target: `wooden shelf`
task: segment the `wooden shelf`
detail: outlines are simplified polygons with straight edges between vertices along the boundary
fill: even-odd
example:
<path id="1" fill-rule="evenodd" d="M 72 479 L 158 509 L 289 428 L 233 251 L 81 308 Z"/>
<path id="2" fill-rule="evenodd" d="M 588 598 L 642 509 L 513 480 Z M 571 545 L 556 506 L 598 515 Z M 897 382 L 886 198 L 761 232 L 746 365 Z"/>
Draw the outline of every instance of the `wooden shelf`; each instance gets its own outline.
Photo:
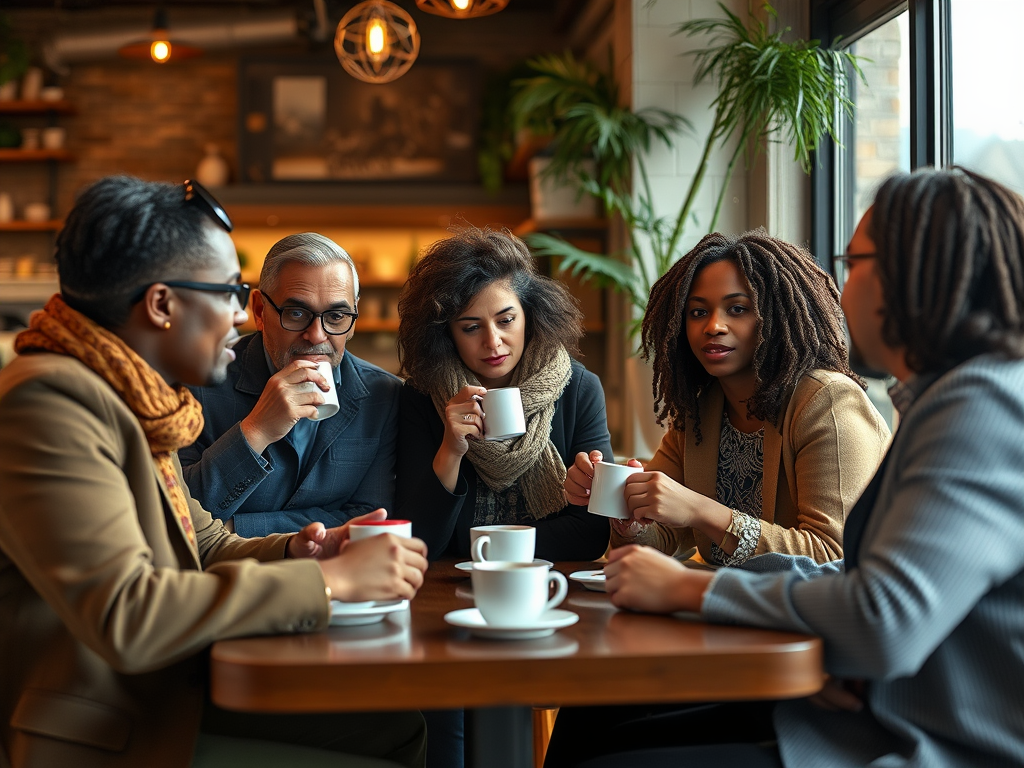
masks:
<path id="1" fill-rule="evenodd" d="M 47 161 L 70 162 L 75 159 L 74 155 L 66 150 L 56 150 L 40 149 L 34 150 L 12 149 L 0 149 L 0 162 L 38 162 Z"/>
<path id="2" fill-rule="evenodd" d="M 63 225 L 63 220 L 52 220 L 40 222 L 32 222 L 21 220 L 4 223 L 0 223 L 0 231 L 15 232 L 39 232 L 56 231 L 60 230 Z"/>
<path id="3" fill-rule="evenodd" d="M 65 114 L 76 114 L 76 108 L 66 100 L 55 101 L 33 100 L 29 101 L 23 100 L 0 101 L 0 114 L 46 114 L 50 113 Z"/>
<path id="4" fill-rule="evenodd" d="M 356 323 L 356 332 L 390 332 L 397 333 L 399 326 L 399 319 L 373 319 L 360 317 Z"/>

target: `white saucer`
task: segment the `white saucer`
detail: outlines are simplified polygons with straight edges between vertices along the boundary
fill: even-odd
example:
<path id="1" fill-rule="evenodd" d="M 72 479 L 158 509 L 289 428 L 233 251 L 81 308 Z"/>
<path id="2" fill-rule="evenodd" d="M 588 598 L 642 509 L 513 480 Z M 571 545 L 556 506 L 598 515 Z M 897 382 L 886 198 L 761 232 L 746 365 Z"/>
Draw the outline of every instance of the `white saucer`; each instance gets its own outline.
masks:
<path id="1" fill-rule="evenodd" d="M 570 574 L 568 578 L 583 585 L 586 589 L 599 592 L 605 592 L 606 577 L 602 568 L 597 570 L 590 570 L 578 571 Z"/>
<path id="2" fill-rule="evenodd" d="M 331 613 L 330 626 L 355 626 L 369 624 L 382 621 L 387 614 L 408 609 L 409 605 L 409 600 L 375 601 L 369 604 L 363 603 L 346 603 L 334 600 L 331 604 Z"/>
<path id="3" fill-rule="evenodd" d="M 539 638 L 551 635 L 555 630 L 570 626 L 579 620 L 579 616 L 573 612 L 557 609 L 548 610 L 534 623 L 527 626 L 510 628 L 500 628 L 488 626 L 477 608 L 469 608 L 448 612 L 443 619 L 449 624 L 467 629 L 476 636 L 489 639 L 505 639 L 514 640 Z"/>
<path id="4" fill-rule="evenodd" d="M 473 561 L 463 561 L 454 565 L 456 569 L 467 573 L 473 571 Z M 553 567 L 553 562 L 541 559 L 535 559 L 531 562 L 536 565 L 538 564 Z"/>

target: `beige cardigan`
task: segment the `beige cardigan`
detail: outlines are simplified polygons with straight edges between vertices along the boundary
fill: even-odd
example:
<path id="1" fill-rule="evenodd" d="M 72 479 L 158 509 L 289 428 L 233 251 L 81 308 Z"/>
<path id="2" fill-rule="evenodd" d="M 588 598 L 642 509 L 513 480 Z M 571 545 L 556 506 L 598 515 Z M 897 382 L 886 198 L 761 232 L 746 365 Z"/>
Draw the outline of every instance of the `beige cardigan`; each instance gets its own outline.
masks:
<path id="1" fill-rule="evenodd" d="M 767 422 L 764 427 L 761 535 L 754 554 L 774 552 L 809 556 L 819 563 L 842 558 L 842 534 L 845 518 L 878 467 L 889 443 L 890 431 L 861 388 L 846 375 L 815 369 L 802 377 L 784 410 L 780 430 Z M 698 446 L 693 431 L 669 430 L 646 470 L 661 472 L 697 492 L 715 500 L 720 430 L 725 395 L 716 383 L 700 402 L 702 442 Z M 673 529 L 656 522 L 644 529 L 634 542 L 612 533 L 611 547 L 632 543 L 645 544 L 671 554 L 697 546 L 705 561 L 711 556 L 711 539 L 692 528 Z"/>
<path id="2" fill-rule="evenodd" d="M 19 356 L 0 373 L 0 747 L 12 766 L 189 767 L 204 701 L 206 648 L 217 639 L 256 634 L 311 631 L 327 627 L 329 614 L 322 575 L 315 560 L 281 560 L 288 535 L 246 540 L 231 534 L 191 497 L 187 497 L 198 546 L 189 545 L 136 417 L 106 382 L 74 358 L 45 353 Z"/>

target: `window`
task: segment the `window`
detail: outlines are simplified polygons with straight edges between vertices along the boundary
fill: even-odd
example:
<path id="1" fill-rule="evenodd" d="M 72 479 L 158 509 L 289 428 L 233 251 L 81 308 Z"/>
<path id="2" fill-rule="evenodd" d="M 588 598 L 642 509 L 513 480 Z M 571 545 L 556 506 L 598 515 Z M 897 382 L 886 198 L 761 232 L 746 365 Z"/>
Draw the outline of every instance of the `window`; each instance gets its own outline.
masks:
<path id="1" fill-rule="evenodd" d="M 952 78 L 953 161 L 1003 183 L 1024 195 L 1024 103 L 1020 88 L 1020 30 L 1024 28 L 1024 4 L 1018 0 L 951 0 L 950 14 Z"/>

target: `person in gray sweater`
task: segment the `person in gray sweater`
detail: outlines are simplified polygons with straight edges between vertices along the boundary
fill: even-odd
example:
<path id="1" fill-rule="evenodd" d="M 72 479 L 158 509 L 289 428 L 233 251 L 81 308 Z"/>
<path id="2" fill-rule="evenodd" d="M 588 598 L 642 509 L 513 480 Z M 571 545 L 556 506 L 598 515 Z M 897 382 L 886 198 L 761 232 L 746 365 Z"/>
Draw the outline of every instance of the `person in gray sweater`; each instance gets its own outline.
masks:
<path id="1" fill-rule="evenodd" d="M 618 607 L 650 612 L 699 611 L 705 621 L 805 632 L 823 638 L 828 682 L 816 697 L 776 704 L 773 719 L 778 746 L 742 743 L 749 723 L 732 721 L 730 744 L 671 746 L 600 756 L 580 763 L 587 768 L 682 766 L 901 767 L 1020 766 L 1024 754 L 1024 468 L 1024 200 L 1001 185 L 961 168 L 894 175 L 883 184 L 847 248 L 849 275 L 842 298 L 852 338 L 868 364 L 896 376 L 893 398 L 903 418 L 886 458 L 848 518 L 845 529 L 845 560 L 819 565 L 805 557 L 768 554 L 714 573 L 690 570 L 652 549 L 633 546 L 614 550 L 606 569 L 608 593 Z"/>

